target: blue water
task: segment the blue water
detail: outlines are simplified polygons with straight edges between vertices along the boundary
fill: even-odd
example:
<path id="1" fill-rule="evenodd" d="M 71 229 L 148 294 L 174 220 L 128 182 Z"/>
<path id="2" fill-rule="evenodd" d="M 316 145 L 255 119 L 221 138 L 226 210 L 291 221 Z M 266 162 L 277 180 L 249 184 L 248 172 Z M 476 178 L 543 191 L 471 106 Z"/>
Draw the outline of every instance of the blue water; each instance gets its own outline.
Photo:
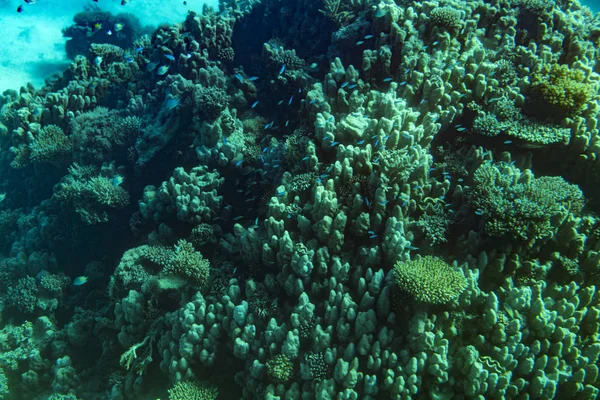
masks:
<path id="1" fill-rule="evenodd" d="M 236 0 L 207 3 L 196 1 L 0 1 L 0 400 L 393 399 L 597 399 L 600 395 L 600 296 L 597 292 L 600 257 L 598 130 L 600 87 L 597 20 L 584 12 L 546 11 L 548 3 L 532 1 L 518 9 L 460 1 L 451 6 L 404 1 Z"/>

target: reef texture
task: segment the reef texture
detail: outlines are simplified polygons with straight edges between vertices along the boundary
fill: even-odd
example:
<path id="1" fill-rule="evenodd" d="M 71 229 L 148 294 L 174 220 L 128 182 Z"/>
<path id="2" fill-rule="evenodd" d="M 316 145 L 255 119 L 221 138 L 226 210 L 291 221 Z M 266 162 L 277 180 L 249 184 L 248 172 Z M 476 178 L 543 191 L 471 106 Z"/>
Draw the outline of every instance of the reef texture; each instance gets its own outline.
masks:
<path id="1" fill-rule="evenodd" d="M 88 55 L 75 57 L 69 69 L 38 90 L 30 86 L 0 95 L 0 335 L 0 398 L 21 399 L 345 399 L 594 399 L 599 397 L 600 272 L 599 159 L 600 20 L 575 0 L 370 1 L 366 0 L 222 0 L 219 11 L 190 12 L 186 20 L 131 40 L 131 49 L 111 43 L 88 43 Z M 77 24 L 84 31 L 96 22 L 80 14 Z M 103 21 L 121 20 L 104 14 Z"/>

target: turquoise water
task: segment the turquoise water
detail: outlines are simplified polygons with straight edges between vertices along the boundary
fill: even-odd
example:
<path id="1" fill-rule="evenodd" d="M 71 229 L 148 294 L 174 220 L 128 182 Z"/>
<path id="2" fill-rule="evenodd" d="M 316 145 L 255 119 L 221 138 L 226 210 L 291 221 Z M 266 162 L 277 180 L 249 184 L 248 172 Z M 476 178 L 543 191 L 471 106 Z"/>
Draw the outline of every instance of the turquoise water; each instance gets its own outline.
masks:
<path id="1" fill-rule="evenodd" d="M 577 2 L 520 1 L 468 2 L 245 0 L 214 3 L 132 1 L 39 2 L 0 2 L 4 38 L 0 42 L 0 390 L 0 400 L 372 399 L 595 399 L 599 397 L 600 274 L 599 167 L 599 21 Z"/>

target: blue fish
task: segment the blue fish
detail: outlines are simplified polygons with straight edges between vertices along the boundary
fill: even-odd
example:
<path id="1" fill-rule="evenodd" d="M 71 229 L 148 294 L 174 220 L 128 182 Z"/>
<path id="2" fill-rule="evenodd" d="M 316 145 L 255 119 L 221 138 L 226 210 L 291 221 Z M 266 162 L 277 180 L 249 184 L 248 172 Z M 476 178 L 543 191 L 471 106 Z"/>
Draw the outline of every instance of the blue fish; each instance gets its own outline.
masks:
<path id="1" fill-rule="evenodd" d="M 367 35 L 363 38 L 367 40 L 372 38 L 375 36 L 368 34 L 370 35 Z"/>
<path id="2" fill-rule="evenodd" d="M 284 63 L 280 69 L 279 73 L 280 75 L 283 74 L 286 68 L 286 66 Z"/>
<path id="3" fill-rule="evenodd" d="M 282 196 L 286 194 L 285 190 L 281 190 L 283 191 L 279 191 L 277 194 L 278 196 Z"/>
<path id="4" fill-rule="evenodd" d="M 365 140 L 361 140 L 356 143 L 359 145 L 361 145 L 365 143 Z"/>
<path id="5" fill-rule="evenodd" d="M 384 78 L 383 81 L 384 82 L 388 82 L 392 81 L 393 78 L 389 77 L 388 78 Z"/>
<path id="6" fill-rule="evenodd" d="M 360 40 L 362 41 L 358 41 L 357 40 L 356 45 L 360 45 L 364 44 L 364 41 Z"/>
<path id="7" fill-rule="evenodd" d="M 276 104 L 278 105 L 282 105 L 283 104 L 283 100 L 281 100 Z"/>
<path id="8" fill-rule="evenodd" d="M 139 47 L 134 50 L 138 53 L 142 52 L 144 49 L 143 47 Z"/>
<path id="9" fill-rule="evenodd" d="M 512 140 L 508 140 L 504 141 L 504 144 L 511 144 L 512 142 Z"/>
<path id="10" fill-rule="evenodd" d="M 302 161 L 305 161 L 309 159 L 310 157 L 311 156 L 306 156 L 302 158 Z"/>
<path id="11" fill-rule="evenodd" d="M 314 104 L 318 101 L 315 99 L 314 99 L 310 101 L 309 104 Z"/>
<path id="12" fill-rule="evenodd" d="M 223 144 L 227 144 L 227 139 L 224 135 L 222 138 Z"/>
<path id="13" fill-rule="evenodd" d="M 353 85 L 349 85 L 348 87 L 349 89 L 353 89 L 358 85 L 356 84 L 351 84 Z"/>
<path id="14" fill-rule="evenodd" d="M 340 85 L 340 88 L 346 88 L 344 87 L 348 86 L 349 82 L 347 81 L 345 82 Z"/>
<path id="15" fill-rule="evenodd" d="M 259 79 L 259 77 L 255 76 L 251 76 L 251 77 L 247 79 L 250 81 L 255 81 Z"/>
<path id="16" fill-rule="evenodd" d="M 377 238 L 377 235 L 375 234 L 371 235 L 368 237 L 371 239 Z"/>
<path id="17" fill-rule="evenodd" d="M 289 123 L 289 120 L 287 120 L 285 124 L 285 127 L 288 127 Z"/>
<path id="18" fill-rule="evenodd" d="M 234 74 L 234 77 L 238 79 L 241 83 L 243 81 L 243 77 L 239 74 L 235 73 L 237 74 Z"/>
<path id="19" fill-rule="evenodd" d="M 232 218 L 233 221 L 237 221 L 243 219 L 243 216 L 236 216 Z"/>
<path id="20" fill-rule="evenodd" d="M 81 276 L 74 278 L 72 285 L 74 286 L 80 286 L 84 284 L 88 281 L 88 278 L 85 276 Z"/>
<path id="21" fill-rule="evenodd" d="M 166 106 L 168 109 L 172 109 L 177 107 L 180 103 L 180 99 L 178 98 L 172 98 L 167 101 Z"/>
<path id="22" fill-rule="evenodd" d="M 293 95 L 289 98 L 288 105 L 291 105 L 293 101 L 293 97 L 295 97 Z"/>
<path id="23" fill-rule="evenodd" d="M 334 142 L 331 142 L 330 146 L 333 147 L 337 145 L 338 144 L 340 143 L 336 141 L 332 141 Z"/>
<path id="24" fill-rule="evenodd" d="M 236 162 L 235 166 L 238 167 L 245 161 L 243 160 L 239 160 L 241 161 Z"/>
<path id="25" fill-rule="evenodd" d="M 170 60 L 173 61 L 175 60 L 175 57 L 174 56 L 169 54 L 165 54 L 165 57 Z"/>
<path id="26" fill-rule="evenodd" d="M 251 108 L 254 108 L 258 105 L 259 101 L 255 101 L 251 106 Z"/>

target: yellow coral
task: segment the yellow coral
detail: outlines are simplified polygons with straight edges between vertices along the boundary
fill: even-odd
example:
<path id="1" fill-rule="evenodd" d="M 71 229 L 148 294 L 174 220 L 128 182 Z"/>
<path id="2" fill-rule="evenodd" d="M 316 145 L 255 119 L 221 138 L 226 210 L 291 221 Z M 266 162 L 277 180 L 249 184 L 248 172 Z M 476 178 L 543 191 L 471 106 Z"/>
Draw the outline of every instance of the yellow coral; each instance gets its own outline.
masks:
<path id="1" fill-rule="evenodd" d="M 595 95 L 594 87 L 587 79 L 584 71 L 570 68 L 566 65 L 552 64 L 544 67 L 541 72 L 533 75 L 532 91 L 534 103 L 542 103 L 534 105 L 533 113 L 546 117 L 558 117 L 573 116 L 581 114 Z"/>

